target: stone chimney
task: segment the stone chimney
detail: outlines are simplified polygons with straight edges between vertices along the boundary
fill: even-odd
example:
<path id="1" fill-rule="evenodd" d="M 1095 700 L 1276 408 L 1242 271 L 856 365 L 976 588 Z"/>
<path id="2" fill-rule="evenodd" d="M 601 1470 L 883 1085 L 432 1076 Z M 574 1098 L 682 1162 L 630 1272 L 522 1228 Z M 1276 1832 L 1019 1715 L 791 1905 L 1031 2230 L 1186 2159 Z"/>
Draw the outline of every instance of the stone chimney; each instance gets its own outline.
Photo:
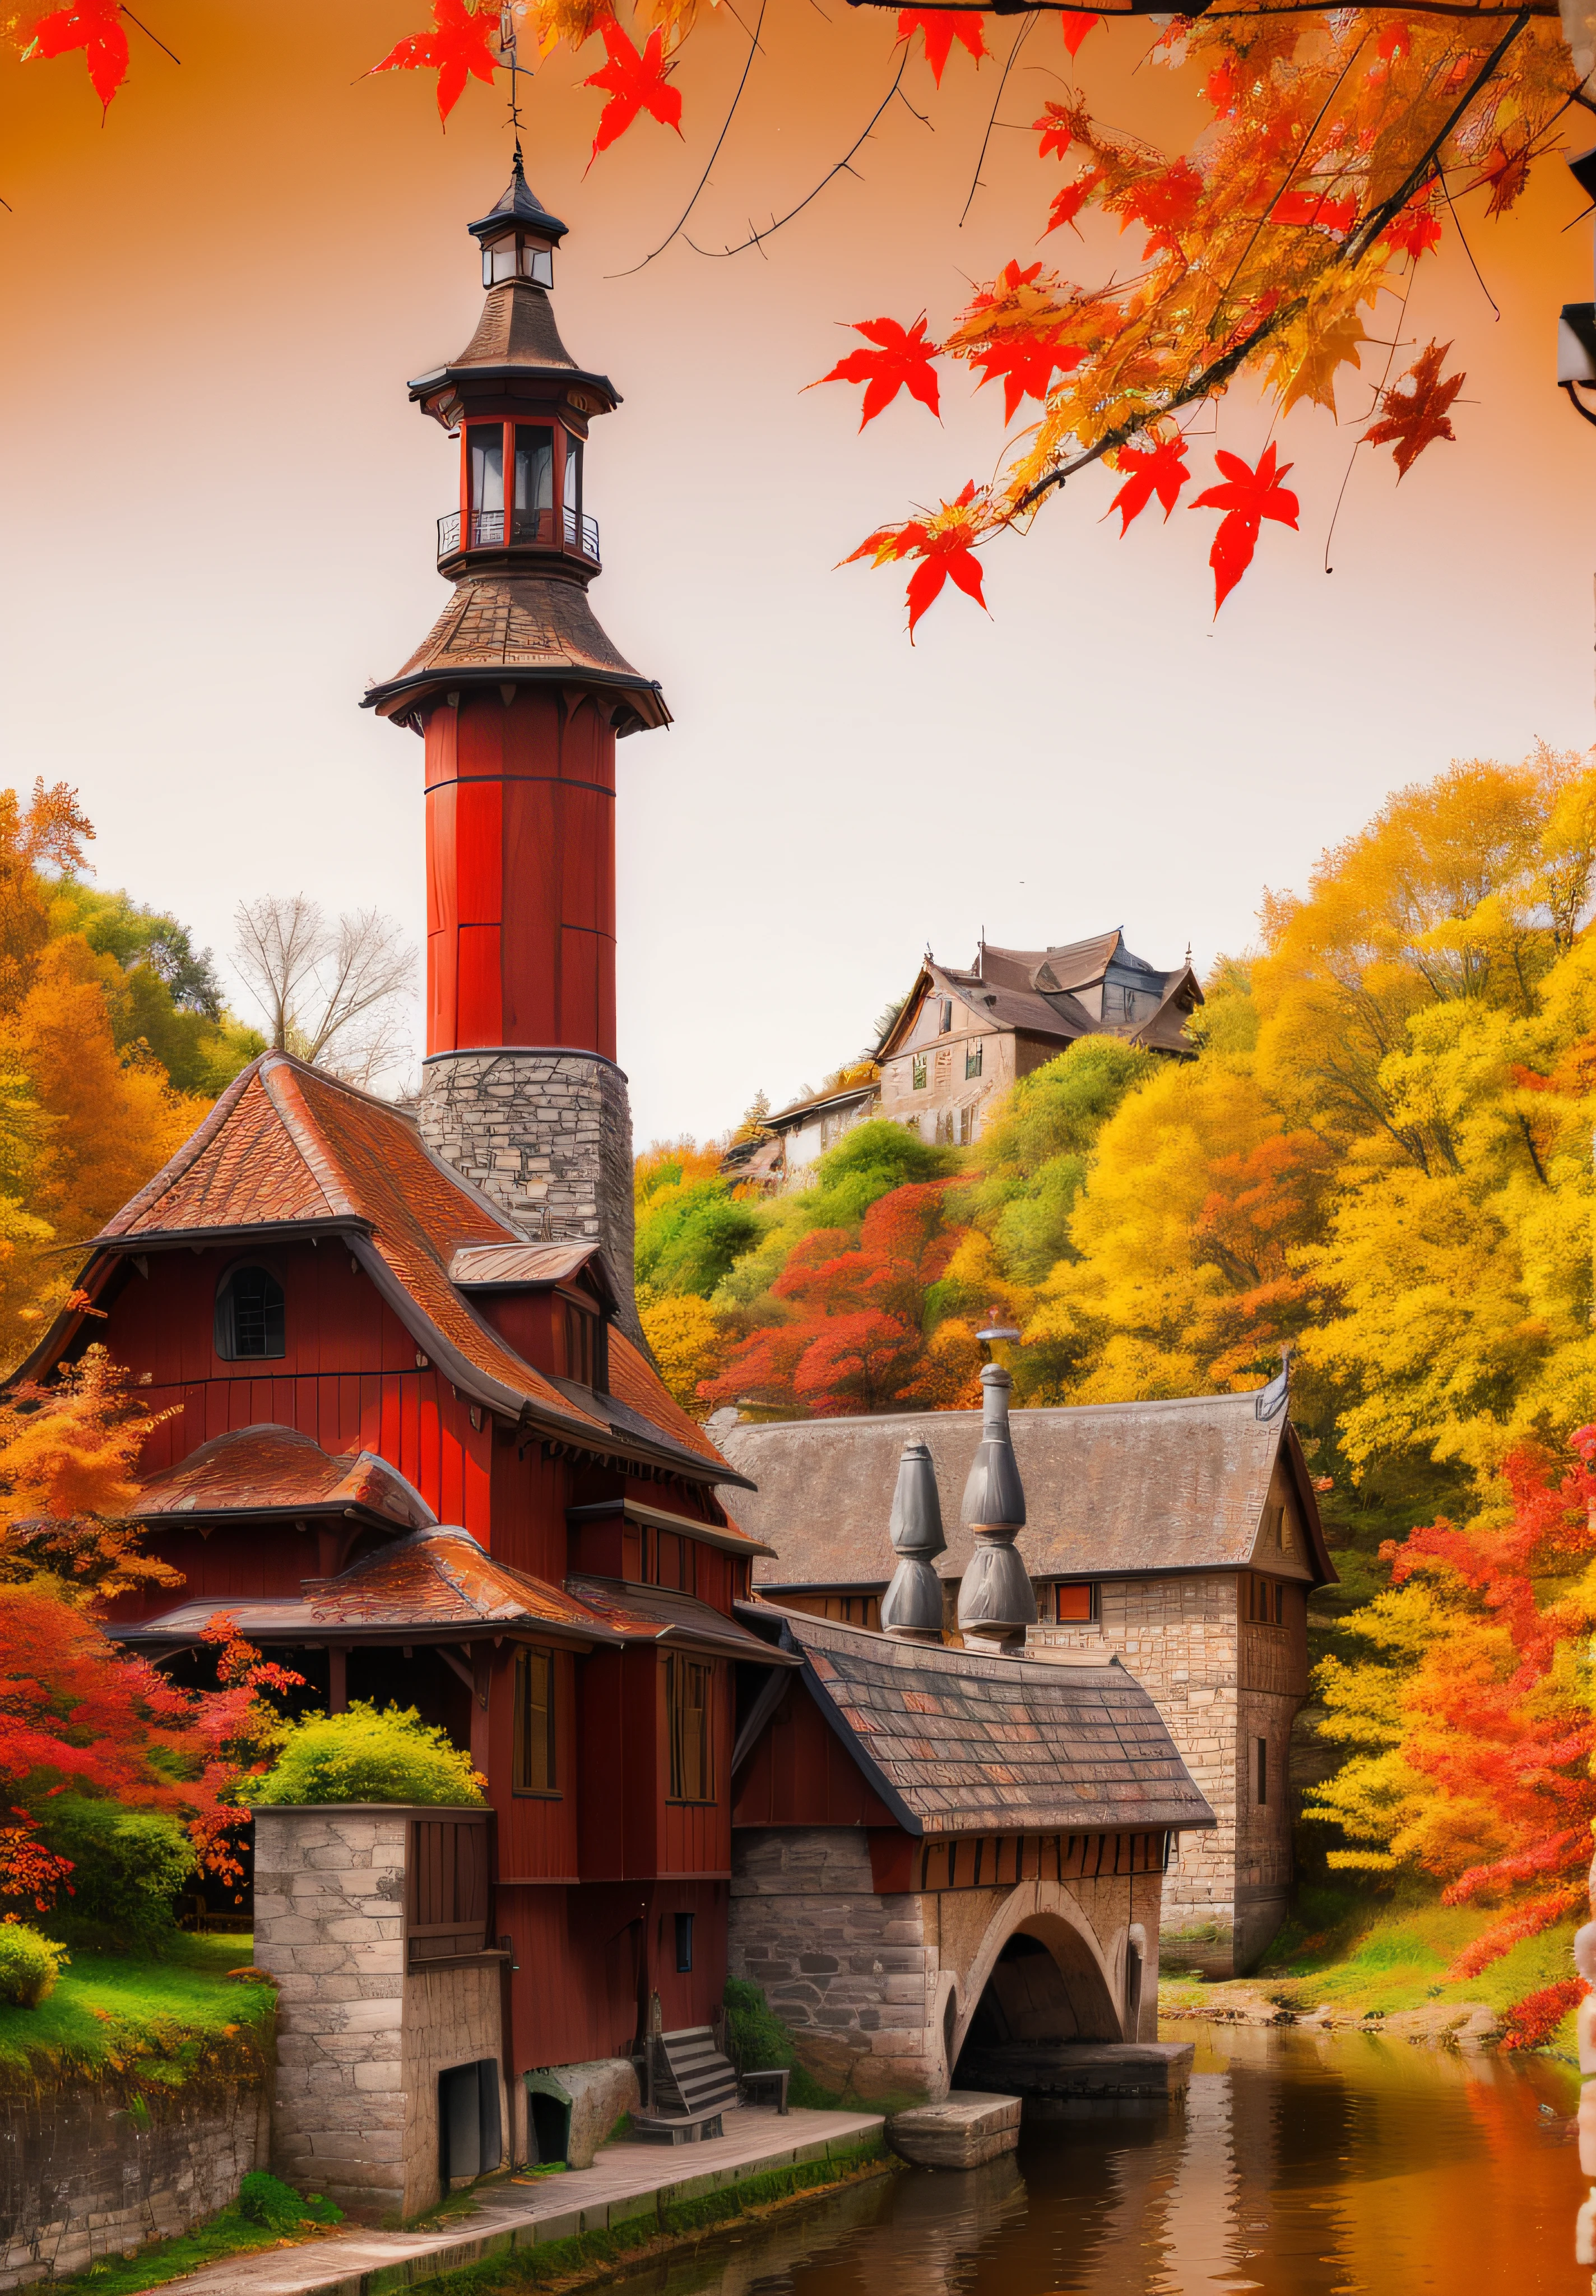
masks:
<path id="1" fill-rule="evenodd" d="M 961 1583 L 957 1619 L 966 1647 L 1015 1656 L 1022 1652 L 1027 1628 L 1036 1623 L 1037 1614 L 1031 1583 L 1013 1542 L 1026 1521 L 1024 1494 L 1009 1428 L 1010 1374 L 1001 1366 L 992 1363 L 983 1367 L 983 1433 L 964 1492 L 961 1521 L 975 1535 L 975 1549 Z"/>
<path id="2" fill-rule="evenodd" d="M 941 1644 L 943 1601 L 941 1584 L 930 1561 L 945 1548 L 934 1465 L 925 1443 L 913 1440 L 903 1447 L 888 1531 L 899 1561 L 880 1605 L 882 1632 L 904 1640 Z"/>

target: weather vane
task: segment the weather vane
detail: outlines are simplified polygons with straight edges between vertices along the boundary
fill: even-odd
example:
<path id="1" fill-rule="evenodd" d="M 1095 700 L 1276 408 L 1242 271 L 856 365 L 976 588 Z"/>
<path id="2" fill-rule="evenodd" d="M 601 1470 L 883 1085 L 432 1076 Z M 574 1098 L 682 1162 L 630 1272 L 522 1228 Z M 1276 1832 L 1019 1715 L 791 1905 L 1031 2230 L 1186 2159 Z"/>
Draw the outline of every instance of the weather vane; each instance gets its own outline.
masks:
<path id="1" fill-rule="evenodd" d="M 517 75 L 519 68 L 518 42 L 516 21 L 517 9 L 511 0 L 506 0 L 500 11 L 499 36 L 500 64 L 509 70 L 511 81 L 509 114 L 510 123 L 515 131 L 517 153 L 519 159 L 520 131 L 523 124 L 519 111 Z"/>

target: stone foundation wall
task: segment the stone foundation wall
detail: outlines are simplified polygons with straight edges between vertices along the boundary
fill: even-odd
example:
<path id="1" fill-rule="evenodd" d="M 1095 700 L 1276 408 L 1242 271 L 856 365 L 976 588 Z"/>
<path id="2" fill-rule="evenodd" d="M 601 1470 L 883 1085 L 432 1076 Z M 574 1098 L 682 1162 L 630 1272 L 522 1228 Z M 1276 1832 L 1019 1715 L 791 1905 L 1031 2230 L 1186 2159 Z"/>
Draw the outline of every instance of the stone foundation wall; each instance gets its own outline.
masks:
<path id="1" fill-rule="evenodd" d="M 570 1051 L 510 1049 L 434 1054 L 424 1064 L 417 1116 L 422 1137 L 437 1155 L 495 1199 L 509 1218 L 530 1239 L 593 1240 L 603 1247 L 618 1290 L 621 1322 L 636 1339 L 634 1297 L 634 1226 L 630 1115 L 626 1077 L 615 1065 L 595 1054 Z"/>
<path id="2" fill-rule="evenodd" d="M 380 1804 L 258 1809 L 255 1818 L 255 1961 L 279 1980 L 277 2071 L 273 2112 L 273 2167 L 302 2189 L 319 2189 L 361 2218 L 412 2218 L 441 2194 L 437 2075 L 447 2067 L 501 2056 L 500 1959 L 408 1972 L 404 1914 L 409 1811 Z M 501 2077 L 501 2126 L 508 2128 Z"/>
<path id="3" fill-rule="evenodd" d="M 131 2110 L 102 2087 L 85 2087 L 0 2101 L 0 2289 L 80 2273 L 100 2259 L 131 2252 L 148 2241 L 177 2235 L 233 2202 L 243 2175 L 266 2162 L 269 2111 L 264 2087 L 241 2084 L 218 2097 L 168 2093 Z"/>
<path id="4" fill-rule="evenodd" d="M 728 1972 L 760 1985 L 773 2011 L 796 2035 L 803 2064 L 824 2087 L 859 2104 L 945 2095 L 960 2046 L 997 1952 L 1009 1934 L 1040 1914 L 1065 1918 L 1091 1941 L 1112 2002 L 1123 2002 L 1125 1946 L 1134 1924 L 1143 1959 L 1142 2007 L 1134 2038 L 1155 2037 L 1161 1876 L 1154 1875 L 921 1893 L 878 1894 L 873 1888 L 867 1833 L 861 1828 L 738 1829 L 733 1834 Z"/>

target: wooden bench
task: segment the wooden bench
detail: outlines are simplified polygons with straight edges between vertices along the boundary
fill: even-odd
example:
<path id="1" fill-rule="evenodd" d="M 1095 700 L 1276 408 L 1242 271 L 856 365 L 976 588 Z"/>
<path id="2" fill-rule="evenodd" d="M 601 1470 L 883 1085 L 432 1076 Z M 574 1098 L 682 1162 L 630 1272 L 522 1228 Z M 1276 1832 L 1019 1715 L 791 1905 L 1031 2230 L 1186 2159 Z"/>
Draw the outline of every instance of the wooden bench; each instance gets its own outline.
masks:
<path id="1" fill-rule="evenodd" d="M 634 2131 L 650 2138 L 663 2137 L 674 2144 L 692 2143 L 724 2134 L 722 2113 L 739 2101 L 740 2081 L 736 2068 L 716 2046 L 713 2030 L 707 2026 L 657 2036 L 651 2049 L 653 2110 L 634 2117 Z M 787 2113 L 788 2070 L 782 2068 L 743 2074 L 741 2084 L 778 2082 L 778 2114 Z"/>

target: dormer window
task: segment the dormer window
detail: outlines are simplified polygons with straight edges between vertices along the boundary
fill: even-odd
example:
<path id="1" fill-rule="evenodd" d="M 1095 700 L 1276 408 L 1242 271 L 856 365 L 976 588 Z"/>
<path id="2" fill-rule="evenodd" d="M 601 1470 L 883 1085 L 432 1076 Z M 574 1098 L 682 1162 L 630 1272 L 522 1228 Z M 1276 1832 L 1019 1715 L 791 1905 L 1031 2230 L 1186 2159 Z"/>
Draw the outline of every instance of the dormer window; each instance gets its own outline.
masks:
<path id="1" fill-rule="evenodd" d="M 507 234 L 482 245 L 482 283 L 485 290 L 520 277 L 547 291 L 552 287 L 552 252 L 546 242 L 519 232 Z"/>
<path id="2" fill-rule="evenodd" d="M 285 1302 L 282 1286 L 268 1271 L 255 1265 L 233 1269 L 217 1290 L 215 1316 L 215 1344 L 217 1356 L 227 1361 L 278 1358 L 285 1355 Z"/>

